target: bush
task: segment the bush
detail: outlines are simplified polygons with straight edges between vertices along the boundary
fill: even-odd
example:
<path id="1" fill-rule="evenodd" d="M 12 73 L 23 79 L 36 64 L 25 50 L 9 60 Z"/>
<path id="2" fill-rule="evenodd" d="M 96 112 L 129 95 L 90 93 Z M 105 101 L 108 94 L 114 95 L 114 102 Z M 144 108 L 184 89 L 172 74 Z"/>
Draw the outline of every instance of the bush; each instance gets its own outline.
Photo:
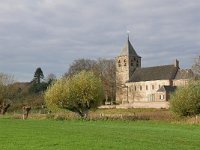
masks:
<path id="1" fill-rule="evenodd" d="M 179 116 L 189 116 L 193 115 L 200 114 L 200 81 L 192 81 L 187 85 L 183 87 L 179 87 L 176 92 L 172 96 L 170 100 L 170 107 L 173 112 Z"/>

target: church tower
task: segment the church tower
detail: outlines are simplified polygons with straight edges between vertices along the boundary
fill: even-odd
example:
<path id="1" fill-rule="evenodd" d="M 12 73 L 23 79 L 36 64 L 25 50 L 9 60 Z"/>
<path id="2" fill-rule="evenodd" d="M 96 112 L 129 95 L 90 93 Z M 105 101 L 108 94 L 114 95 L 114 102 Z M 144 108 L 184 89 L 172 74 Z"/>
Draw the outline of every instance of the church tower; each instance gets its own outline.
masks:
<path id="1" fill-rule="evenodd" d="M 127 92 L 124 91 L 129 89 L 125 85 L 125 83 L 128 82 L 136 68 L 141 68 L 141 58 L 136 52 L 129 40 L 129 35 L 126 43 L 119 56 L 117 56 L 115 61 L 116 63 L 116 101 L 117 103 L 121 103 L 124 101 L 126 101 L 126 96 L 122 95 Z M 126 88 L 128 89 L 125 89 Z"/>

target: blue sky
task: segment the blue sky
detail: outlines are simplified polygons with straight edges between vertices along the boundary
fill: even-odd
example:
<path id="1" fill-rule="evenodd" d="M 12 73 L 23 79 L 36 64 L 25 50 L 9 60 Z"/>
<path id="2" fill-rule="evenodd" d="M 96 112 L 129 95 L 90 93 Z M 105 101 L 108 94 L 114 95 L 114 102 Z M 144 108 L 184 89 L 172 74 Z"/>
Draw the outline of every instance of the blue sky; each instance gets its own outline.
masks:
<path id="1" fill-rule="evenodd" d="M 100 57 L 109 59 L 114 58 L 119 54 L 127 39 L 127 35 L 126 31 L 130 30 L 130 40 L 139 55 L 142 56 L 142 67 L 172 64 L 175 59 L 179 59 L 181 68 L 190 68 L 194 61 L 194 58 L 200 55 L 200 5 L 199 0 L 133 0 L 78 0 L 0 0 L 0 72 L 14 75 L 15 79 L 19 81 L 28 81 L 32 80 L 34 72 L 37 67 L 41 67 L 45 75 L 53 73 L 57 76 L 61 76 L 67 71 L 70 64 L 76 59 L 83 58 L 96 59 Z"/>

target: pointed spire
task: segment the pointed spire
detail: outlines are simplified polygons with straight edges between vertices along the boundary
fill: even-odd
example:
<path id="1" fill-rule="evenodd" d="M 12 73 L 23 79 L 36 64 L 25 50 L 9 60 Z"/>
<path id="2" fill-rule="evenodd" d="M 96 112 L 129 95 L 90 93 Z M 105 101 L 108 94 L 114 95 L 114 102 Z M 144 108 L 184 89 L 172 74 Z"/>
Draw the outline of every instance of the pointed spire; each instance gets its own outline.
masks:
<path id="1" fill-rule="evenodd" d="M 125 55 L 131 55 L 140 57 L 136 52 L 131 43 L 129 39 L 129 35 L 130 31 L 127 31 L 127 42 L 124 47 L 121 51 L 120 56 Z"/>
<path id="2" fill-rule="evenodd" d="M 127 30 L 127 34 L 128 40 L 129 42 L 129 36 L 130 32 L 131 31 Z"/>

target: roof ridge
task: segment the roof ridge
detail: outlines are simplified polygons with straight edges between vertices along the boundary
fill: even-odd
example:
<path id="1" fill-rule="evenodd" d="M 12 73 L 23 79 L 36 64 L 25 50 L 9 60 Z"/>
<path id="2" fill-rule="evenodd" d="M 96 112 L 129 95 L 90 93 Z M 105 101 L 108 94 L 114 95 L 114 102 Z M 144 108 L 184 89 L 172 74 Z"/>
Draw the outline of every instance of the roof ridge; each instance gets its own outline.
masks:
<path id="1" fill-rule="evenodd" d="M 137 69 L 141 69 L 154 68 L 158 67 L 171 66 L 175 66 L 172 64 L 168 64 L 170 65 L 161 65 L 148 67 L 137 68 Z"/>
<path id="2" fill-rule="evenodd" d="M 136 69 L 133 73 L 129 81 L 130 82 L 148 81 L 157 80 L 169 80 L 174 79 L 174 75 L 176 74 L 178 68 L 171 64 L 169 65 L 156 66 L 144 68 L 136 68 Z"/>

